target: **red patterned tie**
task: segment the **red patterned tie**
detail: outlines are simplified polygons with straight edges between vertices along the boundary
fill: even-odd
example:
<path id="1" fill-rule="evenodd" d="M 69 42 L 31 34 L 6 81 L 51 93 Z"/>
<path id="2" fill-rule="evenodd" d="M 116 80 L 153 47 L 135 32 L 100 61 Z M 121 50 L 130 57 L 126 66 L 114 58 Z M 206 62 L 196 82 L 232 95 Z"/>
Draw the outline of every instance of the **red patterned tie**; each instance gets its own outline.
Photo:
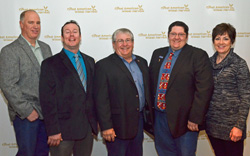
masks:
<path id="1" fill-rule="evenodd" d="M 165 110 L 166 108 L 166 100 L 165 95 L 167 88 L 170 76 L 170 73 L 169 73 L 171 66 L 172 57 L 174 53 L 172 52 L 171 52 L 166 62 L 166 63 L 163 68 L 164 68 L 164 72 L 162 74 L 159 85 L 158 89 L 157 106 L 160 110 Z"/>

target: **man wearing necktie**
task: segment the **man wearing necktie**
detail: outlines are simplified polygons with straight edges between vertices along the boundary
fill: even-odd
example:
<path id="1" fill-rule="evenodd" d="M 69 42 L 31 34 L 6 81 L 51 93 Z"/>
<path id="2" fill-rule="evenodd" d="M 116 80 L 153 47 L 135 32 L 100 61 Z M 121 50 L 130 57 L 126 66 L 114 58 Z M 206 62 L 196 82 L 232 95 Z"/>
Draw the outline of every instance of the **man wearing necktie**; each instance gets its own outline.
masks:
<path id="1" fill-rule="evenodd" d="M 204 121 L 205 113 L 206 113 L 213 89 L 213 83 L 211 67 L 207 53 L 201 49 L 196 48 L 187 44 L 188 36 L 188 26 L 184 23 L 180 21 L 176 21 L 169 26 L 168 33 L 168 37 L 170 46 L 157 49 L 153 52 L 149 68 L 153 101 L 155 106 L 155 146 L 159 156 L 195 156 L 198 135 L 200 128 Z"/>
<path id="2" fill-rule="evenodd" d="M 73 153 L 74 155 L 89 156 L 91 155 L 93 144 L 93 138 L 92 133 L 97 134 L 97 126 L 92 96 L 93 86 L 94 64 L 94 59 L 88 55 L 84 54 L 79 50 L 81 38 L 81 34 L 80 27 L 76 21 L 71 20 L 71 21 L 65 23 L 61 30 L 61 39 L 63 44 L 63 48 L 61 52 L 49 58 L 42 62 L 40 82 L 40 100 L 44 116 L 45 124 L 48 136 L 48 144 L 50 145 L 51 155 L 54 156 L 69 156 Z"/>

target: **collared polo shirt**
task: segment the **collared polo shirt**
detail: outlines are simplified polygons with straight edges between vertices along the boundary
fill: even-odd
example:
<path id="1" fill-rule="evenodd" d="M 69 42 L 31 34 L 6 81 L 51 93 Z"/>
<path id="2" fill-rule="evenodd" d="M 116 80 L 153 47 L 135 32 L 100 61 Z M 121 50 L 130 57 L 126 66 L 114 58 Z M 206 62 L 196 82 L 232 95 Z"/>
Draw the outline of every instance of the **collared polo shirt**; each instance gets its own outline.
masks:
<path id="1" fill-rule="evenodd" d="M 21 35 L 22 37 L 28 44 L 36 57 L 40 65 L 41 65 L 41 61 L 42 62 L 44 58 L 43 59 L 42 52 L 40 46 L 37 41 L 36 39 L 36 42 L 35 47 L 31 45 L 29 41 L 26 40 L 23 36 L 24 35 Z"/>

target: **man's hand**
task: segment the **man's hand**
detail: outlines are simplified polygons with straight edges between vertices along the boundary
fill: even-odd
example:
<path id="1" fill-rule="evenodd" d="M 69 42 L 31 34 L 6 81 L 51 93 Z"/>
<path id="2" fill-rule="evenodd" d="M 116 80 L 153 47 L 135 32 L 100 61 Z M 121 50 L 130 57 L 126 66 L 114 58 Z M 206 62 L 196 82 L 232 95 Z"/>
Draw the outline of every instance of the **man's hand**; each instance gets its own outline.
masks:
<path id="1" fill-rule="evenodd" d="M 38 119 L 39 116 L 36 110 L 34 109 L 31 114 L 26 118 L 31 122 L 36 121 L 34 120 Z"/>
<path id="2" fill-rule="evenodd" d="M 114 142 L 115 140 L 116 135 L 114 129 L 113 128 L 106 130 L 102 131 L 102 136 L 105 140 Z"/>
<path id="3" fill-rule="evenodd" d="M 58 146 L 59 145 L 62 140 L 63 142 L 62 136 L 61 138 L 61 133 L 54 135 L 48 137 L 48 142 L 47 142 L 49 146 Z"/>
<path id="4" fill-rule="evenodd" d="M 236 142 L 240 140 L 242 137 L 242 130 L 239 129 L 235 127 L 234 126 L 230 133 L 230 137 L 232 141 Z"/>
<path id="5" fill-rule="evenodd" d="M 188 120 L 188 122 L 187 126 L 189 130 L 194 131 L 199 131 L 198 126 L 199 125 Z"/>

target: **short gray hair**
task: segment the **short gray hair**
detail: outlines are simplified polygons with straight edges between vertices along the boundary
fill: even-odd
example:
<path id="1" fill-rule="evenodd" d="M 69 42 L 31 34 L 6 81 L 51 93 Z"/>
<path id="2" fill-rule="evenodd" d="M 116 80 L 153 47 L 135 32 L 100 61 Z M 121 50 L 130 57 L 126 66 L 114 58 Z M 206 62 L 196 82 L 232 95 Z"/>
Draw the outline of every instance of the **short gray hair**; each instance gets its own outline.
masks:
<path id="1" fill-rule="evenodd" d="M 121 29 L 117 29 L 113 34 L 112 37 L 112 41 L 113 43 L 116 42 L 116 38 L 118 34 L 122 33 L 125 34 L 129 34 L 131 36 L 131 40 L 134 41 L 134 35 L 133 34 L 129 29 L 125 28 L 119 28 Z"/>

